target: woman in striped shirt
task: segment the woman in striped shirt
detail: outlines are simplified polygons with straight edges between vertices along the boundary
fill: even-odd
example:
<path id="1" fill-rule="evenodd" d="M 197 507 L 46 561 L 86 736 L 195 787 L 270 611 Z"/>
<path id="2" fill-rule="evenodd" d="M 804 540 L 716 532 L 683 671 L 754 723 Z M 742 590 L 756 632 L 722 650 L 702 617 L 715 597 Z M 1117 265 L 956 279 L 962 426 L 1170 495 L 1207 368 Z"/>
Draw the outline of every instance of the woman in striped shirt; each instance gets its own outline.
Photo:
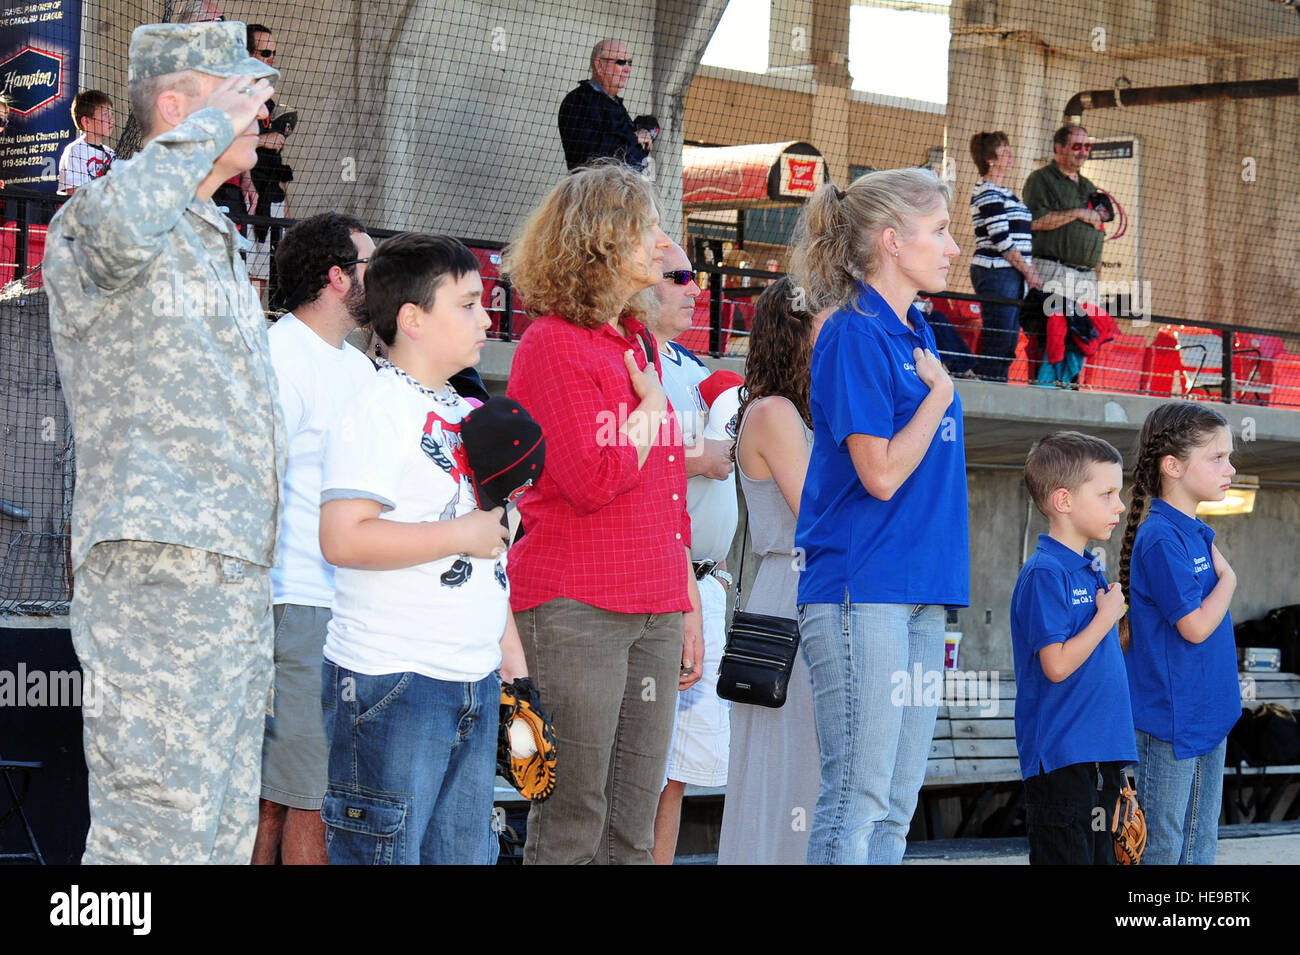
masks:
<path id="1" fill-rule="evenodd" d="M 975 295 L 1012 299 L 1022 298 L 1026 283 L 1029 288 L 1042 288 L 1042 283 L 1031 262 L 1031 214 L 1023 202 L 1003 183 L 1013 168 L 1014 157 L 1005 132 L 979 132 L 972 137 L 970 150 L 981 176 L 972 194 L 971 213 L 975 229 L 976 247 L 970 270 Z M 1006 381 L 1019 337 L 1018 306 L 981 303 L 983 326 L 978 349 L 980 357 L 974 370 L 982 379 Z"/>

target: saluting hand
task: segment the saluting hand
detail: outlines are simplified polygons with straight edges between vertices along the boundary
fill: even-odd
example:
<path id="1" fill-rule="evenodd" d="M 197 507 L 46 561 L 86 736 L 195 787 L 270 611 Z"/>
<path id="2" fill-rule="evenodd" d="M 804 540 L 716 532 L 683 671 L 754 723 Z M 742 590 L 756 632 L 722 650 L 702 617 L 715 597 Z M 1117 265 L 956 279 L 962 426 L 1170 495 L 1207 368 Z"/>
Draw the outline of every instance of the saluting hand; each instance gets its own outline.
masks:
<path id="1" fill-rule="evenodd" d="M 230 117 L 237 136 L 242 135 L 261 113 L 265 103 L 276 91 L 267 79 L 252 80 L 244 75 L 225 78 L 211 93 L 204 104 L 205 108 L 214 107 L 220 109 Z"/>

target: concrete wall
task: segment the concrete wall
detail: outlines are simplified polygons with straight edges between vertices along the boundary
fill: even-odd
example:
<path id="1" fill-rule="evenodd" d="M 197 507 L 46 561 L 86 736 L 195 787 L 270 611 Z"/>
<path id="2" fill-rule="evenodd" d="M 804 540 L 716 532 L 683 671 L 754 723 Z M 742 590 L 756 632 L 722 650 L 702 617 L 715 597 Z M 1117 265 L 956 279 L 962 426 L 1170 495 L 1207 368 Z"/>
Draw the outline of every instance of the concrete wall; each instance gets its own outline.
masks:
<path id="1" fill-rule="evenodd" d="M 1027 536 L 1029 554 L 1035 548 L 1038 534 L 1047 532 L 1047 521 L 1032 507 L 1018 472 L 971 469 L 968 474 L 971 526 L 971 608 L 961 611 L 961 668 L 1013 670 L 1009 621 L 1011 592 L 1021 564 L 1022 547 Z M 1258 494 L 1254 514 L 1205 518 L 1216 531 L 1216 543 L 1237 573 L 1239 582 L 1230 610 L 1235 623 L 1259 617 L 1274 607 L 1300 602 L 1300 579 L 1297 575 L 1296 527 L 1300 525 L 1300 490 L 1265 486 Z M 1092 546 L 1104 549 L 1109 579 L 1117 580 L 1122 523 L 1110 541 Z M 985 623 L 986 610 L 991 611 L 992 623 Z"/>
<path id="2" fill-rule="evenodd" d="M 699 71 L 686 98 L 686 140 L 714 145 L 736 145 L 754 142 L 772 142 L 800 139 L 821 147 L 813 134 L 811 84 L 805 80 L 765 77 L 752 80 L 733 71 L 704 67 Z M 850 92 L 847 110 L 847 164 L 885 168 L 925 163 L 928 148 L 943 145 L 945 120 L 944 114 L 885 105 L 878 98 Z"/>

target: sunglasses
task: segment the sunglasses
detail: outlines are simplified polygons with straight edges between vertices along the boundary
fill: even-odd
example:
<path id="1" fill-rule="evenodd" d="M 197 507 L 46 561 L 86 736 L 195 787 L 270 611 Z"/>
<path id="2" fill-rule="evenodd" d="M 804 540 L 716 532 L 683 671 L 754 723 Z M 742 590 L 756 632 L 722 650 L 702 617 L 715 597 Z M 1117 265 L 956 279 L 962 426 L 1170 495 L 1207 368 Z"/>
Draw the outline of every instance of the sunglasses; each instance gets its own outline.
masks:
<path id="1" fill-rule="evenodd" d="M 615 64 L 620 67 L 632 65 L 632 58 L 620 58 L 602 57 L 601 59 Z"/>
<path id="2" fill-rule="evenodd" d="M 663 273 L 663 278 L 672 280 L 673 284 L 680 286 L 684 286 L 691 283 L 695 278 L 695 272 L 692 270 L 685 269 L 679 270 L 667 271 Z"/>
<path id="3" fill-rule="evenodd" d="M 1069 145 L 1069 149 L 1075 152 L 1090 152 L 1093 147 L 1091 143 L 1073 143 Z"/>
<path id="4" fill-rule="evenodd" d="M 264 57 L 273 57 L 276 55 L 276 51 L 273 49 L 262 49 L 260 50 L 255 50 L 254 53 L 258 54 Z"/>
<path id="5" fill-rule="evenodd" d="M 361 258 L 338 264 L 338 267 L 343 268 L 347 268 L 359 264 L 367 264 L 370 260 L 368 257 L 366 258 Z"/>

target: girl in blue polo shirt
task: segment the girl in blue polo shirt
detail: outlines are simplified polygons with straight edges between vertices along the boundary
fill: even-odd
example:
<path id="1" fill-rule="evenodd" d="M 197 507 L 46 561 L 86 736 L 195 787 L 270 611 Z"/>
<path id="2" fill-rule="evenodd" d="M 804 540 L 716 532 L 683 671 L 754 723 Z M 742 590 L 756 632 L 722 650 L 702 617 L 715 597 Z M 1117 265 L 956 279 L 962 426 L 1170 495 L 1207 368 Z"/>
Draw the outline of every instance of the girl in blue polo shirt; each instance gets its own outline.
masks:
<path id="1" fill-rule="evenodd" d="M 807 852 L 808 863 L 900 863 L 930 747 L 938 706 L 917 704 L 925 695 L 905 683 L 942 673 L 945 605 L 966 606 L 969 588 L 968 519 L 961 403 L 939 359 L 932 331 L 912 302 L 918 291 L 944 289 L 951 259 L 960 251 L 948 232 L 950 188 L 926 169 L 900 169 L 867 174 L 844 190 L 827 184 L 806 205 L 792 269 L 813 312 L 831 309 L 813 354 L 811 397 L 814 441 L 800 505 L 795 544 L 802 561 L 798 595 L 802 648 L 812 674 L 822 779 Z"/>
<path id="2" fill-rule="evenodd" d="M 1223 500 L 1235 470 L 1229 460 L 1234 443 L 1225 417 L 1205 405 L 1179 402 L 1159 406 L 1144 421 L 1134 473 L 1134 491 L 1121 553 L 1120 582 L 1131 607 L 1120 635 L 1124 645 L 1138 752 L 1138 787 L 1148 826 L 1148 841 L 1143 861 L 1148 864 L 1212 864 L 1215 858 L 1227 735 L 1241 713 L 1234 634 L 1228 607 L 1236 587 L 1236 575 L 1213 543 L 1215 532 L 1195 515 L 1199 502 Z M 1150 516 L 1140 521 L 1150 496 Z"/>

